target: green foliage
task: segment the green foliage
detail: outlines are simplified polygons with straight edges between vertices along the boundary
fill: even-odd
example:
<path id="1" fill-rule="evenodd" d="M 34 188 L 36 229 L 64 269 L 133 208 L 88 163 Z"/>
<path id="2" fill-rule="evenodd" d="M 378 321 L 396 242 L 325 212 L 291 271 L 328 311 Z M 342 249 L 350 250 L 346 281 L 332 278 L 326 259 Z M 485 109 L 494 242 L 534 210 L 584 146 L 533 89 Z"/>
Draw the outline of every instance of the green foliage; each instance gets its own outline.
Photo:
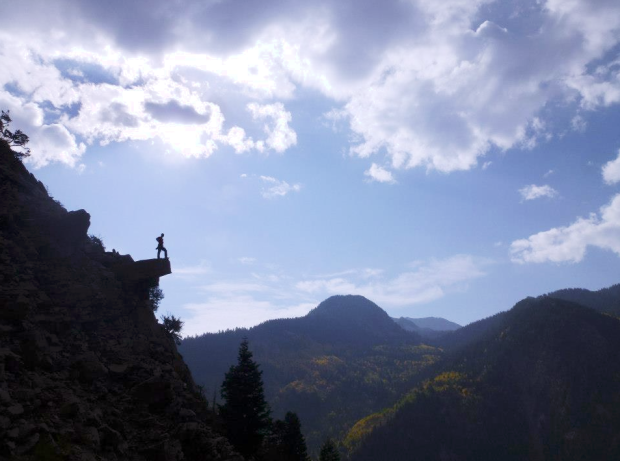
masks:
<path id="1" fill-rule="evenodd" d="M 92 234 L 88 236 L 91 242 L 99 251 L 104 252 L 105 252 L 105 247 L 103 241 L 100 236 L 96 236 Z"/>
<path id="2" fill-rule="evenodd" d="M 304 318 L 272 320 L 251 329 L 239 329 L 193 338 L 185 338 L 180 349 L 196 380 L 204 385 L 209 391 L 234 361 L 239 343 L 244 336 L 250 337 L 263 372 L 265 395 L 275 415 L 282 416 L 288 411 L 294 411 L 303 422 L 305 439 L 310 452 L 317 452 L 326 438 L 342 439 L 358 420 L 392 405 L 405 393 L 423 379 L 421 375 L 442 356 L 442 350 L 420 344 L 418 336 L 403 331 L 384 313 L 373 313 L 380 308 L 373 305 L 368 306 L 367 319 L 360 315 L 352 304 L 349 313 L 341 318 L 334 316 L 325 317 L 329 312 L 317 312 Z"/>
<path id="3" fill-rule="evenodd" d="M 271 430 L 271 434 L 267 437 L 264 452 L 261 457 L 270 461 L 309 461 L 305 440 L 301 430 L 301 423 L 297 415 L 292 412 L 287 412 L 285 416 L 284 420 L 276 420 L 273 424 Z"/>
<path id="4" fill-rule="evenodd" d="M 330 438 L 325 441 L 320 450 L 319 461 L 340 461 L 340 455 L 338 451 L 337 447 L 334 441 Z"/>
<path id="5" fill-rule="evenodd" d="M 526 299 L 501 316 L 476 326 L 479 335 L 476 340 L 470 329 L 467 346 L 447 357 L 434 377 L 427 380 L 389 411 L 374 415 L 359 423 L 358 433 L 370 427 L 356 442 L 351 461 L 369 461 L 378 459 L 409 460 L 412 453 L 423 460 L 460 459 L 490 460 L 557 459 L 574 461 L 588 459 L 619 459 L 620 406 L 620 322 L 614 318 L 566 301 L 543 297 Z"/>
<path id="6" fill-rule="evenodd" d="M 160 318 L 164 329 L 170 338 L 174 340 L 178 346 L 181 342 L 181 337 L 180 333 L 183 327 L 184 323 L 181 319 L 175 317 L 174 315 L 168 314 L 169 315 L 164 315 Z"/>
<path id="7" fill-rule="evenodd" d="M 265 399 L 263 390 L 262 373 L 253 359 L 253 355 L 249 348 L 247 339 L 243 339 L 239 348 L 237 365 L 229 368 L 221 387 L 221 394 L 224 404 L 220 406 L 220 416 L 223 422 L 228 438 L 236 449 L 243 455 L 249 458 L 257 453 L 269 429 L 270 415 L 270 410 Z"/>
<path id="8" fill-rule="evenodd" d="M 148 297 L 149 303 L 154 313 L 158 310 L 160 303 L 164 298 L 164 294 L 160 287 L 157 286 L 149 288 Z"/>
<path id="9" fill-rule="evenodd" d="M 11 147 L 18 147 L 22 149 L 20 152 L 14 151 L 13 152 L 16 158 L 21 160 L 21 159 L 30 155 L 30 149 L 25 147 L 29 140 L 28 136 L 20 130 L 13 132 L 9 130 L 9 126 L 12 121 L 8 109 L 6 112 L 2 110 L 0 116 L 0 137 L 6 141 Z"/>

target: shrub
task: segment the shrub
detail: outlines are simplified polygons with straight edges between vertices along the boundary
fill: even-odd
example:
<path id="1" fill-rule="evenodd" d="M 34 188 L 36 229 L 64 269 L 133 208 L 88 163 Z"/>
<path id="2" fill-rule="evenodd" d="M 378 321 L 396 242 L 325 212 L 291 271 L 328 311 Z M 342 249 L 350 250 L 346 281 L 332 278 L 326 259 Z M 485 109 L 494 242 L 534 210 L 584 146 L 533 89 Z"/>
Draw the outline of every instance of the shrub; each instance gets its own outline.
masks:
<path id="1" fill-rule="evenodd" d="M 164 294 L 162 290 L 157 286 L 149 288 L 149 303 L 154 313 L 158 310 L 161 300 L 164 299 Z"/>
<path id="2" fill-rule="evenodd" d="M 18 147 L 22 149 L 21 151 L 13 151 L 16 158 L 21 160 L 21 159 L 30 155 L 30 149 L 24 146 L 29 142 L 29 137 L 19 129 L 13 132 L 8 129 L 9 126 L 12 121 L 8 109 L 5 113 L 2 109 L 0 117 L 0 137 L 6 141 L 11 147 Z"/>
<path id="3" fill-rule="evenodd" d="M 105 247 L 103 242 L 100 236 L 90 235 L 89 234 L 89 238 L 92 243 L 95 247 L 99 249 L 103 252 L 105 251 Z"/>
<path id="4" fill-rule="evenodd" d="M 167 334 L 170 338 L 174 340 L 177 345 L 180 345 L 181 341 L 181 337 L 180 333 L 183 327 L 184 323 L 181 319 L 175 317 L 174 315 L 169 314 L 161 316 L 162 325 Z"/>

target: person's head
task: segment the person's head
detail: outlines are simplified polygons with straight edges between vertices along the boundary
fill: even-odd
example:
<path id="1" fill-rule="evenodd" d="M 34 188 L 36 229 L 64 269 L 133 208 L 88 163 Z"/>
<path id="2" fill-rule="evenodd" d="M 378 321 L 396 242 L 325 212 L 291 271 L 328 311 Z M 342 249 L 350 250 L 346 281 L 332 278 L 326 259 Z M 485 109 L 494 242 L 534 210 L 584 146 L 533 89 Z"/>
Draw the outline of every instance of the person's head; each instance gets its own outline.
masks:
<path id="1" fill-rule="evenodd" d="M 162 232 L 161 237 L 164 237 L 164 233 L 163 234 Z"/>

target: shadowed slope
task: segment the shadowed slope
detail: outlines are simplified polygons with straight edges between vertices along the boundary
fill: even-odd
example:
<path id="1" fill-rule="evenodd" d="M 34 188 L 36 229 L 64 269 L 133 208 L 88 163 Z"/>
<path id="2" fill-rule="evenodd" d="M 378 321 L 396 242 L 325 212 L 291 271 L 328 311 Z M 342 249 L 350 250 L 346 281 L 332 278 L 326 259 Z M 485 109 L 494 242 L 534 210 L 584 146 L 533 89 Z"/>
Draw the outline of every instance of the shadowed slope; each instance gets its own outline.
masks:
<path id="1" fill-rule="evenodd" d="M 442 366 L 440 372 L 391 410 L 360 422 L 349 436 L 362 438 L 348 443 L 359 448 L 351 459 L 358 461 L 382 459 L 401 460 L 537 460 L 603 460 L 620 459 L 620 359 L 620 321 L 576 304 L 548 297 L 524 300 L 502 316 L 503 323 L 498 331 L 470 344 Z"/>
<path id="2" fill-rule="evenodd" d="M 47 460 L 73 459 L 96 460 L 195 459 L 240 460 L 224 438 L 214 433 L 206 423 L 210 418 L 206 405 L 173 342 L 156 320 L 148 300 L 148 286 L 142 283 L 128 283 L 110 268 L 129 261 L 127 276 L 154 283 L 169 270 L 169 266 L 143 269 L 128 256 L 104 252 L 102 244 L 87 236 L 90 218 L 86 211 L 68 212 L 48 195 L 44 186 L 15 158 L 4 142 L 0 144 L 0 459 Z"/>

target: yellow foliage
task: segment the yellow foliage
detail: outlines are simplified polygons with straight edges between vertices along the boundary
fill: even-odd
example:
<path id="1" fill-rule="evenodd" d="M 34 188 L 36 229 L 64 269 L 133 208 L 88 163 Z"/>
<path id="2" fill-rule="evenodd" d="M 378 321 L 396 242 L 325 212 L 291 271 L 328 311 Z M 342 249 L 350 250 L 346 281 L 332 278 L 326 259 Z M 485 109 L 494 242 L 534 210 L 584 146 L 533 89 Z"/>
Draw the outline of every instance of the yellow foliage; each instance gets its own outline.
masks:
<path id="1" fill-rule="evenodd" d="M 339 358 L 335 356 L 320 356 L 312 360 L 312 363 L 320 367 L 333 367 L 343 365 L 344 361 Z"/>
<path id="2" fill-rule="evenodd" d="M 395 409 L 389 409 L 379 413 L 375 413 L 360 420 L 349 430 L 343 442 L 348 451 L 351 452 L 355 449 L 364 437 L 377 427 L 386 423 L 395 412 Z"/>

